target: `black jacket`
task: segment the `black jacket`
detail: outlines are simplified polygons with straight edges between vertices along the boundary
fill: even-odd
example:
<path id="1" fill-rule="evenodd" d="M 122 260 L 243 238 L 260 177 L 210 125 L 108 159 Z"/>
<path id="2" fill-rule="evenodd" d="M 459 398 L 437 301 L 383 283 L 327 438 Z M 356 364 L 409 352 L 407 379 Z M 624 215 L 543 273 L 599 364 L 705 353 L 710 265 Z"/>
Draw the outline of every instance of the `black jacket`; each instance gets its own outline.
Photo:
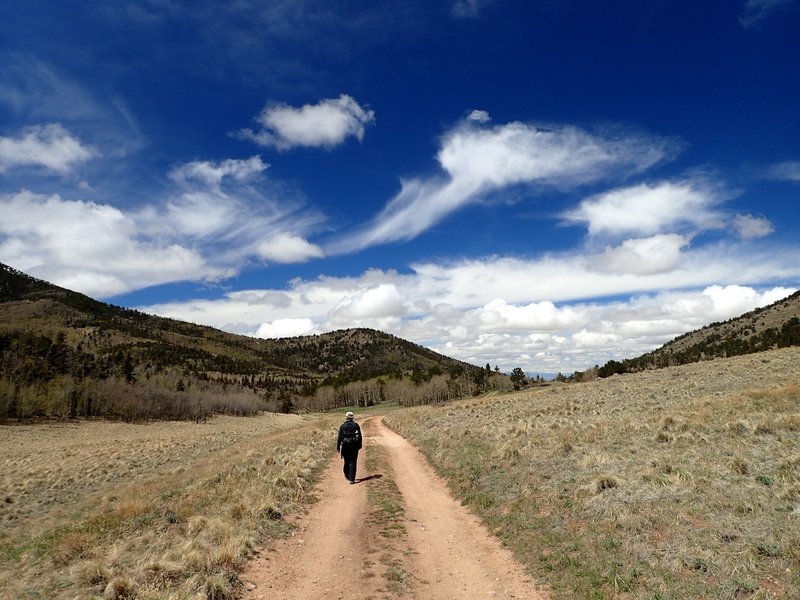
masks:
<path id="1" fill-rule="evenodd" d="M 343 441 L 346 435 L 351 435 L 355 434 L 356 443 L 347 449 L 359 451 L 362 447 L 362 441 L 363 439 L 360 427 L 358 424 L 351 420 L 347 420 L 339 427 L 337 442 L 337 452 L 341 450 Z"/>

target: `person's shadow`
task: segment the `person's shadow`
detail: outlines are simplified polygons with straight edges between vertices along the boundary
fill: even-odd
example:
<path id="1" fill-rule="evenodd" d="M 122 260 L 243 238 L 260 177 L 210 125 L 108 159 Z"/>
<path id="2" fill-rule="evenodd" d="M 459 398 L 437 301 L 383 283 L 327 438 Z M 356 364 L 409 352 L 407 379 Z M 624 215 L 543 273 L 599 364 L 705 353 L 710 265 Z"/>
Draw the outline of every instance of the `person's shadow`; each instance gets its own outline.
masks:
<path id="1" fill-rule="evenodd" d="M 368 481 L 374 479 L 378 479 L 383 477 L 383 474 L 375 474 L 362 478 L 356 478 L 355 482 L 356 484 Z"/>

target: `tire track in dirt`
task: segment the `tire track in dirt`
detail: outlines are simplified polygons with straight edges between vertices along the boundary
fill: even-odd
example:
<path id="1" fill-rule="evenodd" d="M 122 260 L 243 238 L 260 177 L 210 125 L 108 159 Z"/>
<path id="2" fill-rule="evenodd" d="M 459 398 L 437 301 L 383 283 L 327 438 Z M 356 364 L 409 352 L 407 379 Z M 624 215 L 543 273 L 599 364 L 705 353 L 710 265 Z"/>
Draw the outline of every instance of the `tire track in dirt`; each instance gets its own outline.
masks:
<path id="1" fill-rule="evenodd" d="M 406 597 L 422 600 L 456 600 L 488 598 L 515 598 L 531 600 L 546 600 L 546 593 L 536 589 L 522 567 L 474 515 L 452 498 L 445 483 L 438 477 L 421 454 L 402 437 L 388 429 L 379 417 L 364 422 L 365 454 L 372 444 L 383 446 L 387 451 L 392 473 L 365 474 L 363 457 L 359 458 L 361 484 L 351 485 L 344 479 L 339 458 L 332 461 L 317 489 L 322 499 L 302 518 L 293 537 L 278 542 L 254 559 L 242 576 L 248 587 L 244 600 L 271 600 L 368 599 Z M 367 488 L 377 475 L 393 477 L 404 502 L 407 535 L 375 544 L 369 527 Z M 382 577 L 377 576 L 371 567 L 381 562 L 376 553 L 387 554 L 387 543 L 393 544 L 393 554 L 405 557 L 403 566 L 407 576 L 403 591 L 390 591 Z"/>
<path id="2" fill-rule="evenodd" d="M 327 468 L 316 490 L 321 499 L 296 524 L 296 529 L 289 538 L 277 541 L 272 547 L 261 551 L 242 574 L 246 590 L 242 597 L 246 600 L 306 600 L 362 598 L 364 574 L 362 570 L 365 563 L 365 531 L 362 525 L 367 509 L 367 494 L 365 485 L 352 485 L 344 478 L 341 461 L 337 456 Z M 364 460 L 359 456 L 359 464 Z"/>

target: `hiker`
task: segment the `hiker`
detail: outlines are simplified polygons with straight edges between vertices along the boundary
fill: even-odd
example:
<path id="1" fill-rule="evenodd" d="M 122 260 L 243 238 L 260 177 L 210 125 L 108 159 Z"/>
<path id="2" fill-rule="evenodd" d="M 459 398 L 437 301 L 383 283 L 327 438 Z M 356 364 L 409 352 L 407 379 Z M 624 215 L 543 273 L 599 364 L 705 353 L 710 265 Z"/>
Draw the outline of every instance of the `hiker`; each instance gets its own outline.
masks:
<path id="1" fill-rule="evenodd" d="M 345 478 L 349 480 L 351 485 L 356 483 L 356 474 L 358 453 L 362 446 L 362 436 L 360 427 L 354 420 L 354 414 L 348 411 L 345 416 L 345 421 L 340 427 L 338 433 L 337 446 L 337 450 L 344 461 L 343 471 Z"/>

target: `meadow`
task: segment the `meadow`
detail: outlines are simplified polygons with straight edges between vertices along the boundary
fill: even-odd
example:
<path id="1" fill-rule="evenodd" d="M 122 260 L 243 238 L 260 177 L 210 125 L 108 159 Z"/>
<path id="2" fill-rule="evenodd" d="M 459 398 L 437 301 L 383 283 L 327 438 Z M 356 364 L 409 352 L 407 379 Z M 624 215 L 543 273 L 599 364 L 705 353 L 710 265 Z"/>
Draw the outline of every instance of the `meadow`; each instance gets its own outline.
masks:
<path id="1" fill-rule="evenodd" d="M 271 536 L 284 535 L 289 528 L 285 517 L 312 500 L 315 480 L 332 455 L 336 424 L 330 417 L 305 417 L 271 414 L 258 417 L 214 417 L 206 423 L 162 422 L 137 425 L 97 421 L 9 426 L 0 431 L 0 593 L 2 600 L 37 598 L 145 598 L 234 598 L 241 583 L 238 574 L 255 549 Z"/>
<path id="2" fill-rule="evenodd" d="M 476 511 L 540 582 L 548 585 L 554 598 L 732 599 L 800 598 L 800 351 L 796 347 L 577 384 L 558 384 L 513 394 L 393 412 L 385 421 L 421 448 L 458 497 Z"/>
<path id="3" fill-rule="evenodd" d="M 482 518 L 554 598 L 729 599 L 800 598 L 800 349 L 791 348 L 576 384 L 551 384 L 518 392 L 410 408 L 375 406 L 369 410 L 416 444 L 462 500 Z M 233 599 L 242 591 L 241 570 L 262 545 L 291 531 L 293 518 L 315 501 L 315 484 L 331 457 L 340 414 L 266 415 L 252 417 L 212 417 L 207 423 L 167 422 L 132 424 L 89 420 L 0 427 L 0 599 Z M 384 448 L 375 447 L 365 467 L 386 475 L 369 483 L 370 512 L 364 521 L 379 559 L 365 568 L 384 579 L 391 594 L 406 595 L 407 564 L 392 550 L 404 532 L 403 500 L 393 483 Z"/>

